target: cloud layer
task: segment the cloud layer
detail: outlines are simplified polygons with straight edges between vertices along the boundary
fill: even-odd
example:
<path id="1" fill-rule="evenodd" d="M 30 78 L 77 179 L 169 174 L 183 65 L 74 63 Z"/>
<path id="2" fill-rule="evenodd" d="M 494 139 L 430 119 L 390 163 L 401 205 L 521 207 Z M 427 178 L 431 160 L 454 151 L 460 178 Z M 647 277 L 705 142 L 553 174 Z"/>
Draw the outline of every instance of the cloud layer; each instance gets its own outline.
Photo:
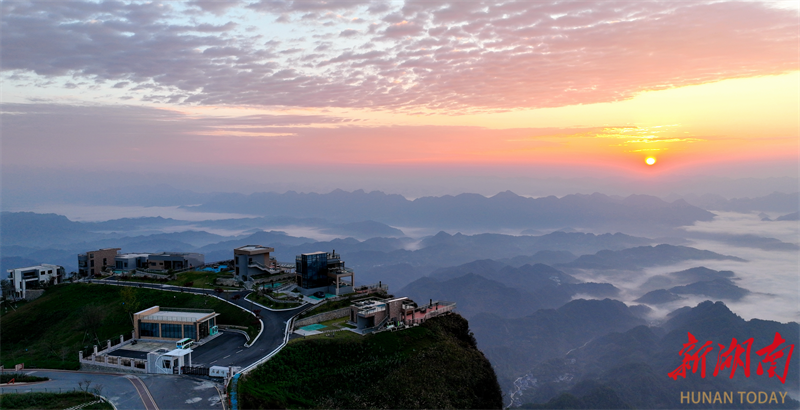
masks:
<path id="1" fill-rule="evenodd" d="M 8 80 L 20 85 L 34 84 L 71 88 L 114 88 L 125 91 L 123 98 L 178 104 L 375 108 L 406 111 L 429 110 L 448 113 L 562 106 L 622 100 L 642 91 L 704 83 L 723 79 L 782 73 L 798 69 L 798 21 L 796 13 L 753 2 L 579 2 L 407 1 L 403 4 L 349 1 L 303 1 L 299 0 L 222 3 L 199 0 L 187 3 L 59 2 L 2 2 L 2 68 Z M 272 39 L 258 27 L 245 24 L 247 13 L 270 23 Z"/>

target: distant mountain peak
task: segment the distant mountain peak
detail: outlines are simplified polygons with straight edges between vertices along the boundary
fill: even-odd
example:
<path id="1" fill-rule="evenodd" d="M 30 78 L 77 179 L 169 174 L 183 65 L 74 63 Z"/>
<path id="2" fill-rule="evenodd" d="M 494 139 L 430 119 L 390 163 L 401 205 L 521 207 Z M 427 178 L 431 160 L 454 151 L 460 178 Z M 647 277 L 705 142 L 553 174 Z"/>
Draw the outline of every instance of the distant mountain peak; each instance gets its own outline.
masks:
<path id="1" fill-rule="evenodd" d="M 505 190 L 507 191 L 500 192 L 490 198 L 497 199 L 511 199 L 524 198 L 509 190 Z"/>

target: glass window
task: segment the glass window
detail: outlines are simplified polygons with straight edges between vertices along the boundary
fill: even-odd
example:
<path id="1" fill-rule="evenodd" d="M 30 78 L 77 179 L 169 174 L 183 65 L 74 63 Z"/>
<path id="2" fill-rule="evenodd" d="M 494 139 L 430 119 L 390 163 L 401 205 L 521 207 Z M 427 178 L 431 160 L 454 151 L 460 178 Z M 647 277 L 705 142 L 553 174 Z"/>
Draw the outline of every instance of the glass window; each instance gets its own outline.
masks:
<path id="1" fill-rule="evenodd" d="M 153 337 L 159 337 L 159 323 L 140 323 L 140 337 L 150 336 Z"/>
<path id="2" fill-rule="evenodd" d="M 210 325 L 210 327 L 212 327 L 216 326 L 215 322 L 215 318 L 211 318 L 209 321 Z"/>
<path id="3" fill-rule="evenodd" d="M 182 328 L 180 324 L 161 324 L 161 338 L 175 338 L 179 339 L 183 338 L 182 333 Z"/>
<path id="4" fill-rule="evenodd" d="M 296 271 L 300 274 L 301 280 L 301 287 L 308 289 L 328 285 L 329 281 L 327 275 L 328 262 L 326 253 L 319 253 L 315 254 L 305 254 L 299 255 L 296 259 Z"/>
<path id="5" fill-rule="evenodd" d="M 186 338 L 196 339 L 196 330 L 194 325 L 183 325 L 183 337 Z"/>

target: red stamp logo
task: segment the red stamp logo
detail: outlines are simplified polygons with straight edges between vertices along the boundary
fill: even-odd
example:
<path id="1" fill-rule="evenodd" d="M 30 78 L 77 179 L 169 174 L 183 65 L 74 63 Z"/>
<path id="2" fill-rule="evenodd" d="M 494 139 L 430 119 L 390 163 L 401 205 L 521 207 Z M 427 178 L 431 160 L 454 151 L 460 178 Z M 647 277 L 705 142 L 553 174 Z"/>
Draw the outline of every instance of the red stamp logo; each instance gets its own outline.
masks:
<path id="1" fill-rule="evenodd" d="M 766 372 L 769 378 L 776 377 L 785 384 L 786 376 L 788 372 L 791 358 L 794 348 L 794 344 L 783 345 L 786 341 L 780 334 L 776 332 L 773 343 L 754 352 L 763 358 L 758 364 L 756 375 L 762 375 Z M 729 345 L 718 344 L 719 350 L 713 374 L 715 378 L 721 371 L 730 368 L 731 370 L 729 378 L 733 378 L 738 368 L 742 368 L 745 377 L 750 377 L 751 355 L 751 350 L 754 339 L 750 338 L 740 344 L 734 337 Z M 706 355 L 714 349 L 712 341 L 707 341 L 697 349 L 696 345 L 700 342 L 688 331 L 688 342 L 684 344 L 679 353 L 683 358 L 683 363 L 676 369 L 667 375 L 677 381 L 678 376 L 686 378 L 687 369 L 696 374 L 699 367 L 702 379 L 706 377 Z M 778 363 L 785 355 L 785 360 L 781 373 L 777 371 Z"/>

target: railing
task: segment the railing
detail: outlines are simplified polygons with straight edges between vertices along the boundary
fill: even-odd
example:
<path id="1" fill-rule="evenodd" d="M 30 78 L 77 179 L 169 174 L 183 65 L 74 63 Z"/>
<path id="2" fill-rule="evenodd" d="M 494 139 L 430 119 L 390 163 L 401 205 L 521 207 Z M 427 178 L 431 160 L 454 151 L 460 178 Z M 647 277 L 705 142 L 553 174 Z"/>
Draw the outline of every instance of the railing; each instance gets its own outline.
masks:
<path id="1" fill-rule="evenodd" d="M 212 313 L 216 312 L 212 309 L 192 308 L 178 308 L 164 307 L 160 307 L 160 311 L 162 312 L 167 311 L 176 312 L 199 313 Z"/>
<path id="2" fill-rule="evenodd" d="M 344 267 L 335 267 L 337 268 L 333 268 L 329 269 L 328 273 L 339 274 L 345 273 L 346 274 L 353 274 L 354 270 L 350 268 Z"/>
<path id="3" fill-rule="evenodd" d="M 371 308 L 363 309 L 362 311 L 361 308 L 358 312 L 359 315 L 368 315 L 387 310 L 385 305 L 382 306 L 379 306 Z"/>
<path id="4" fill-rule="evenodd" d="M 383 291 L 388 292 L 389 286 L 385 284 L 375 284 L 371 285 L 362 285 L 355 287 L 354 286 L 354 291 L 359 293 L 366 292 L 370 293 L 374 291 L 382 290 Z"/>
<path id="5" fill-rule="evenodd" d="M 157 313 L 153 315 L 148 316 L 146 320 L 151 321 L 155 321 L 155 323 L 159 323 L 167 321 L 178 322 L 195 322 L 195 318 L 191 318 L 178 316 L 172 316 L 160 315 Z M 142 320 L 142 323 L 151 323 L 144 320 Z"/>

